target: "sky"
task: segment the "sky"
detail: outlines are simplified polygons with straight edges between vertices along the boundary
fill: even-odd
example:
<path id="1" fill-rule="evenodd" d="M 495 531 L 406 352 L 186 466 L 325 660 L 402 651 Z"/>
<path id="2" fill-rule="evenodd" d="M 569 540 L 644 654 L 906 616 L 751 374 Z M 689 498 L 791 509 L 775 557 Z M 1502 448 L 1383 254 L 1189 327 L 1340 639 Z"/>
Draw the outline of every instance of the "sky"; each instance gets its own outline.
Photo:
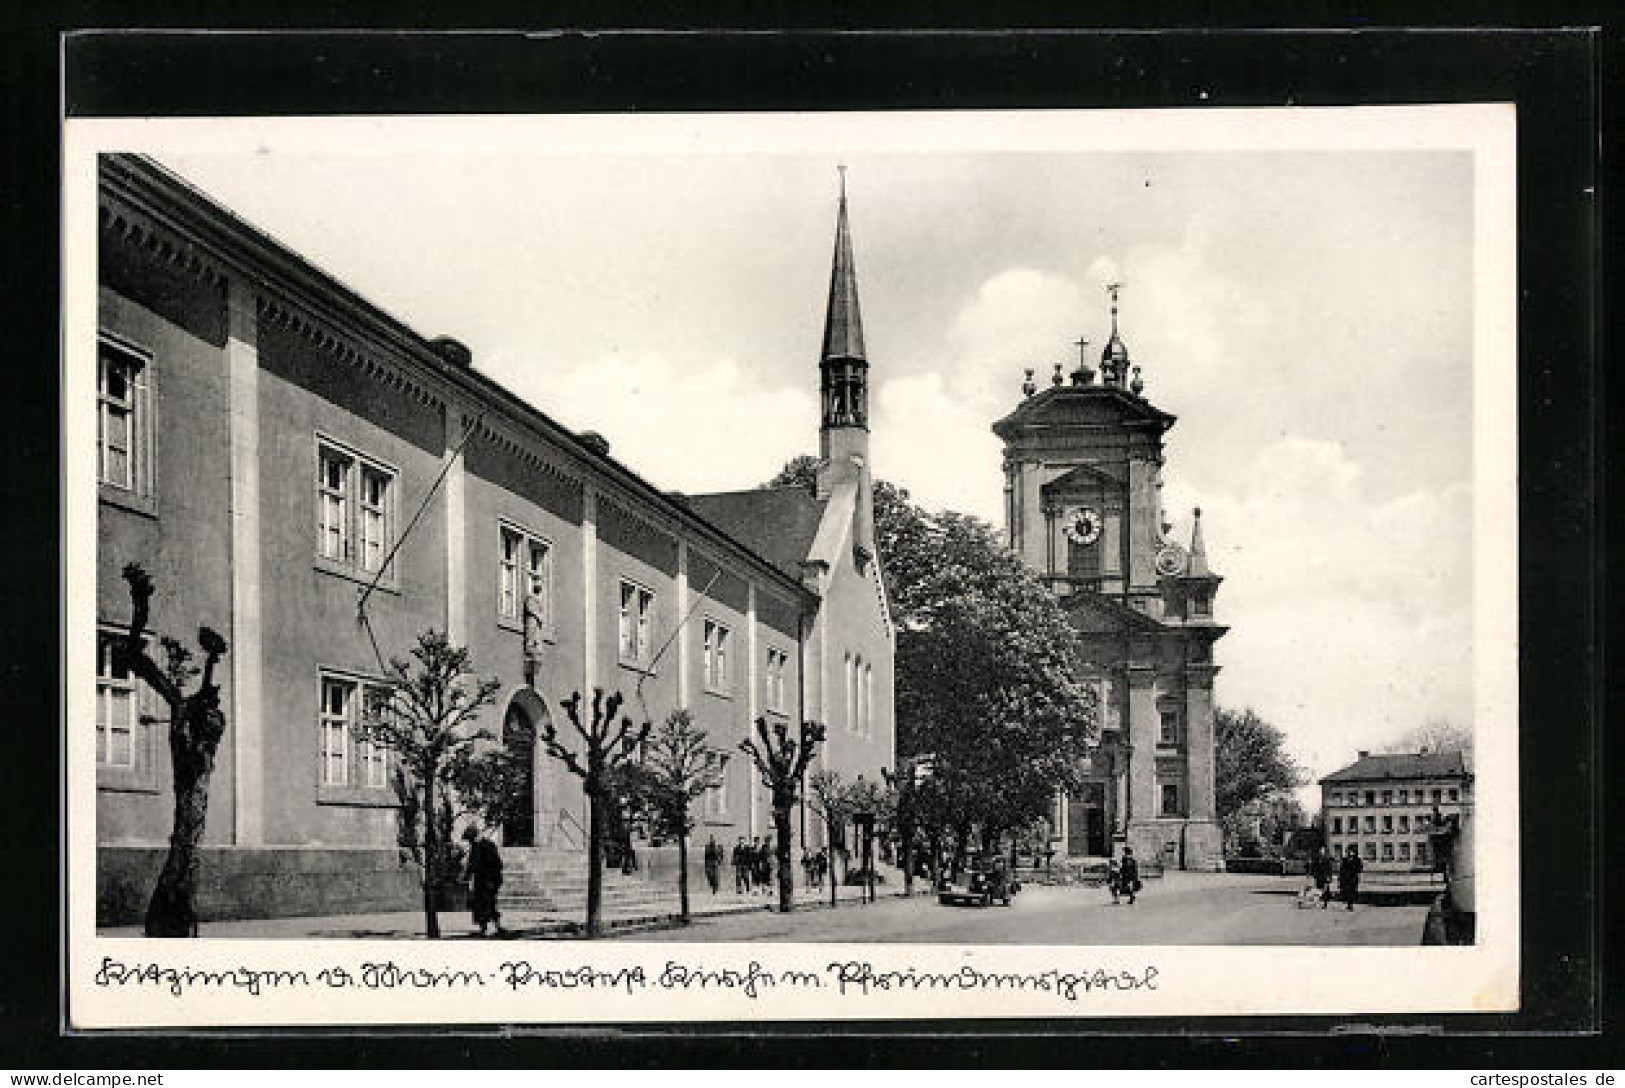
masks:
<path id="1" fill-rule="evenodd" d="M 1095 360 L 1109 328 L 1104 283 L 1122 281 L 1121 331 L 1154 405 L 1180 418 L 1167 437 L 1164 503 L 1175 537 L 1188 542 L 1192 507 L 1200 505 L 1211 567 L 1223 577 L 1215 617 L 1232 628 L 1217 647 L 1219 704 L 1256 710 L 1287 733 L 1289 751 L 1318 778 L 1434 717 L 1472 726 L 1473 392 L 1473 158 L 1463 150 L 893 153 L 867 144 L 858 154 L 487 149 L 471 152 L 263 149 L 257 153 L 162 152 L 162 163 L 423 335 L 453 335 L 471 347 L 475 366 L 570 428 L 602 432 L 617 457 L 662 488 L 696 492 L 754 487 L 796 454 L 817 452 L 817 364 L 835 221 L 838 162 L 844 162 L 871 383 L 872 467 L 926 504 L 1002 520 L 1000 446 L 988 427 L 1018 403 L 1023 369 L 1073 368 L 1081 335 Z"/>

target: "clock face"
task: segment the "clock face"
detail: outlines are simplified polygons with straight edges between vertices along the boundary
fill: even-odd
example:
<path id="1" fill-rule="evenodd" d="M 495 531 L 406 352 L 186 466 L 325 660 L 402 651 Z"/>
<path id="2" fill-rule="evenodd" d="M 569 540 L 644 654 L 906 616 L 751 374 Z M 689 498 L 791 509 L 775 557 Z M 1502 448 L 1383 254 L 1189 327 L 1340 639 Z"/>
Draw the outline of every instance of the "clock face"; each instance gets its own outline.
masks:
<path id="1" fill-rule="evenodd" d="M 1102 530 L 1103 522 L 1101 515 L 1091 508 L 1085 508 L 1073 514 L 1067 522 L 1065 531 L 1068 539 L 1080 545 L 1087 546 L 1096 542 L 1099 538 Z"/>
<path id="2" fill-rule="evenodd" d="M 1170 577 L 1183 573 L 1186 567 L 1187 557 L 1184 549 L 1176 543 L 1169 543 L 1159 550 L 1155 557 L 1155 566 L 1159 574 Z"/>

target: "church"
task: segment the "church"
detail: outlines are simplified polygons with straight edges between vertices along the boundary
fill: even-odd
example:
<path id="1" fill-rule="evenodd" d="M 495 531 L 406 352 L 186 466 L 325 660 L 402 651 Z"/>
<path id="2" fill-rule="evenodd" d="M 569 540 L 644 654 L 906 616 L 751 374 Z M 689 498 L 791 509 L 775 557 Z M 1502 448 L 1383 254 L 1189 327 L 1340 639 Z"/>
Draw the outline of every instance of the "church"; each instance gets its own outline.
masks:
<path id="1" fill-rule="evenodd" d="M 1042 392 L 1028 369 L 1021 404 L 992 426 L 1002 445 L 1007 543 L 1057 595 L 1075 630 L 1101 710 L 1100 744 L 1087 760 L 1082 788 L 1058 800 L 1052 824 L 1058 858 L 1104 858 L 1129 845 L 1143 864 L 1164 868 L 1211 869 L 1222 867 L 1221 836 L 1215 813 L 1214 676 L 1213 645 L 1227 630 L 1215 622 L 1213 603 L 1220 578 L 1209 569 L 1197 509 L 1188 548 L 1173 540 L 1161 504 L 1163 437 L 1176 419 L 1147 400 L 1141 366 L 1133 364 L 1118 327 L 1119 285 L 1111 285 L 1111 331 L 1096 372 L 1083 354 L 1088 341 L 1079 340 L 1080 364 L 1067 376 L 1059 365 Z"/>
<path id="2" fill-rule="evenodd" d="M 82 617 L 69 719 L 78 729 L 75 788 L 95 789 L 97 924 L 138 922 L 165 853 L 172 815 L 170 764 L 156 702 L 111 650 L 131 612 L 122 566 L 139 561 L 157 584 L 150 630 L 189 643 L 202 624 L 221 632 L 231 647 L 217 674 L 227 726 L 217 754 L 201 857 L 199 912 L 207 920 L 415 908 L 416 875 L 400 862 L 390 753 L 366 742 L 357 720 L 384 679 L 383 657 L 405 654 L 421 631 L 445 630 L 502 689 L 480 724 L 526 758 L 516 813 L 496 831 L 513 888 L 534 890 L 529 906 L 574 910 L 584 892 L 586 809 L 578 780 L 526 738 L 551 717 L 570 735 L 558 703 L 576 691 L 623 692 L 628 712 L 655 722 L 684 707 L 729 759 L 723 782 L 696 802 L 695 843 L 771 834 L 770 798 L 738 746 L 759 718 L 794 730 L 810 719 L 828 730 L 815 767 L 876 780 L 894 764 L 893 630 L 874 540 L 868 455 L 867 368 L 843 188 L 818 379 L 823 391 L 822 465 L 816 490 L 693 496 L 663 490 L 619 462 L 604 435 L 573 431 L 487 376 L 459 340 L 416 332 L 150 159 L 115 153 L 98 161 L 97 342 L 80 346 L 96 367 L 96 615 Z M 675 900 L 674 849 L 643 840 L 641 872 L 609 889 L 647 902 Z M 527 366 L 555 362 L 544 336 L 526 346 Z M 816 820 L 801 819 L 795 851 L 819 842 Z"/>

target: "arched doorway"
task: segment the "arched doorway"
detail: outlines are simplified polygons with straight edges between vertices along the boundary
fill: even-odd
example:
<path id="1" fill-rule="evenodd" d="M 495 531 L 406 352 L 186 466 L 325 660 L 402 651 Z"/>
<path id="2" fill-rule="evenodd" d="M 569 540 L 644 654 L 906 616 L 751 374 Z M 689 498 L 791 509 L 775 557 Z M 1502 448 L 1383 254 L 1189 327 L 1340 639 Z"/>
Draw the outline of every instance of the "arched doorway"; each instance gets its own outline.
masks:
<path id="1" fill-rule="evenodd" d="M 520 689 L 510 700 L 503 719 L 502 744 L 512 760 L 512 766 L 517 772 L 512 781 L 513 794 L 505 810 L 502 826 L 503 846 L 528 847 L 538 845 L 537 824 L 537 738 L 547 719 L 546 705 L 531 689 Z"/>

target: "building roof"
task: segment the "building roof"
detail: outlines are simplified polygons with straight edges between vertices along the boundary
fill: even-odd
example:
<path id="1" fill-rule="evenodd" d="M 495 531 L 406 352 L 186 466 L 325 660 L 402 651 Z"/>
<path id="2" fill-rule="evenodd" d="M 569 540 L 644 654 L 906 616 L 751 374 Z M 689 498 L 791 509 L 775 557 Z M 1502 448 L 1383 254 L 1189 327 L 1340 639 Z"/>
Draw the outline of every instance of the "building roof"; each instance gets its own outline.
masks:
<path id="1" fill-rule="evenodd" d="M 275 289 L 329 322 L 365 332 L 425 373 L 548 440 L 560 451 L 572 455 L 580 467 L 618 485 L 711 543 L 737 555 L 765 573 L 784 575 L 803 594 L 809 592 L 797 569 L 789 570 L 711 520 L 700 510 L 660 490 L 606 452 L 600 440 L 575 433 L 479 370 L 449 360 L 432 342 L 153 159 L 142 155 L 119 153 L 98 156 L 99 187 L 181 236 L 198 251 L 183 256 L 206 265 L 218 262 Z"/>
<path id="2" fill-rule="evenodd" d="M 1467 772 L 1461 752 L 1436 752 L 1363 755 L 1354 763 L 1324 777 L 1320 781 L 1324 783 L 1391 779 L 1396 780 L 1462 776 Z"/>
<path id="3" fill-rule="evenodd" d="M 720 493 L 687 495 L 687 502 L 695 512 L 789 575 L 800 578 L 802 565 L 809 557 L 824 514 L 825 502 L 816 498 L 811 489 L 804 486 L 793 486 Z"/>
<path id="4" fill-rule="evenodd" d="M 822 350 L 823 360 L 840 359 L 866 360 L 858 298 L 855 268 L 852 252 L 843 176 Z"/>

